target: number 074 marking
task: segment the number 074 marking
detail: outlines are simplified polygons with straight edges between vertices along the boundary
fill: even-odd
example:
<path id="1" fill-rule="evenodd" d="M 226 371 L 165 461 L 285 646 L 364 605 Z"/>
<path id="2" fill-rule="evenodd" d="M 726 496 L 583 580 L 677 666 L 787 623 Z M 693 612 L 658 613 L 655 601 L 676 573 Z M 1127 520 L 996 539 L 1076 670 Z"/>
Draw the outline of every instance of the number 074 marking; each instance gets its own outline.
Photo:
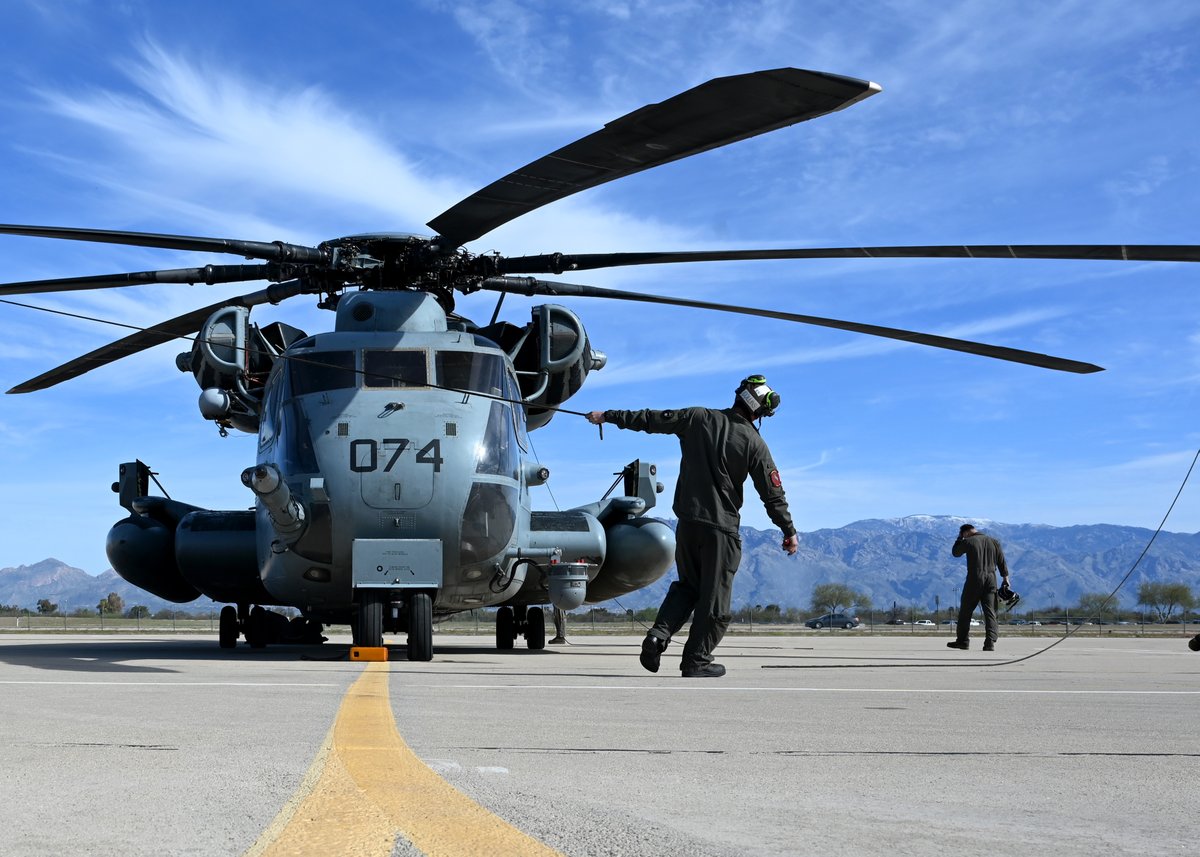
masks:
<path id="1" fill-rule="evenodd" d="M 350 471 L 358 473 L 374 472 L 379 469 L 381 443 L 385 456 L 388 452 L 388 447 L 394 447 L 383 468 L 383 473 L 391 472 L 402 454 L 415 443 L 409 439 L 390 439 L 386 438 L 381 441 L 373 439 L 355 439 L 350 442 Z M 431 465 L 435 473 L 440 472 L 443 461 L 440 448 L 440 439 L 433 439 L 418 451 L 415 459 L 417 463 Z"/>

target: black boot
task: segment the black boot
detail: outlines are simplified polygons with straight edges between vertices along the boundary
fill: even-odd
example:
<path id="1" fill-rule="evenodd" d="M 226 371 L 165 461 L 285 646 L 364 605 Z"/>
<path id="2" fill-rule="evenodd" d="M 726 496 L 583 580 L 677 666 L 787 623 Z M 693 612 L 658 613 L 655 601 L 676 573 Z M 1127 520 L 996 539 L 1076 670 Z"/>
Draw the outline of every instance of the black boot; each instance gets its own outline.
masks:
<path id="1" fill-rule="evenodd" d="M 650 634 L 648 634 L 643 641 L 639 658 L 641 665 L 647 670 L 653 673 L 657 673 L 660 667 L 661 655 L 667 645 L 667 641 Z"/>
<path id="2" fill-rule="evenodd" d="M 723 665 L 714 662 L 700 667 L 686 668 L 681 671 L 682 677 L 688 678 L 697 677 L 720 677 L 725 675 L 726 670 Z"/>

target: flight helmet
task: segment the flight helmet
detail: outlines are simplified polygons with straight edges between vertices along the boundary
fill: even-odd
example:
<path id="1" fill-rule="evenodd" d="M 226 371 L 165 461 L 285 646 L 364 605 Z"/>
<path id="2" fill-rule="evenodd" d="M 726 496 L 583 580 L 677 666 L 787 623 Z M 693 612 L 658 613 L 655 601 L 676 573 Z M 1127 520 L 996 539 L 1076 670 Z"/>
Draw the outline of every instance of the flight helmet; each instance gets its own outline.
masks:
<path id="1" fill-rule="evenodd" d="M 752 374 L 741 381 L 735 392 L 737 400 L 747 409 L 754 418 L 759 418 L 773 415 L 781 400 L 780 395 L 767 385 L 765 377 L 759 374 Z"/>

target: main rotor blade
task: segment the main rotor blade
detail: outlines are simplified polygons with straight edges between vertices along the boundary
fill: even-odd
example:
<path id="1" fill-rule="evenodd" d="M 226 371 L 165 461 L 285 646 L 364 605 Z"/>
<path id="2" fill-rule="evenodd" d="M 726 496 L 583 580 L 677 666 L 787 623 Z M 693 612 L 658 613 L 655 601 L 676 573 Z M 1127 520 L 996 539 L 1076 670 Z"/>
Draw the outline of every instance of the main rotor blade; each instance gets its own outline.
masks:
<path id="1" fill-rule="evenodd" d="M 734 250 L 666 252 L 630 252 L 568 255 L 550 254 L 500 259 L 499 266 L 502 273 L 558 273 L 575 270 L 589 270 L 627 266 L 692 262 L 835 258 L 959 258 L 1200 262 L 1200 245 L 932 245 L 928 246 L 899 246 Z"/>
<path id="2" fill-rule="evenodd" d="M 41 280 L 0 284 L 0 295 L 30 294 L 112 288 L 155 283 L 213 284 L 250 281 L 271 278 L 271 274 L 278 271 L 278 266 L 268 265 L 225 265 L 92 276 Z"/>
<path id="3" fill-rule="evenodd" d="M 754 308 L 630 292 L 569 283 L 541 281 L 533 278 L 502 277 L 482 280 L 481 288 L 499 292 L 533 295 L 589 297 L 605 298 L 706 309 L 789 321 L 860 333 L 1050 369 L 1081 374 L 1104 371 L 1100 366 L 1028 351 L 923 333 L 854 322 Z"/>
<path id="4" fill-rule="evenodd" d="M 256 242 L 230 239 L 62 227 L 17 225 L 0 225 L 0 234 L 23 235 L 48 238 L 191 251 L 205 251 L 231 254 L 253 259 L 315 263 L 328 261 L 325 253 L 317 248 L 280 242 Z"/>
<path id="5" fill-rule="evenodd" d="M 660 103 L 650 104 L 611 122 L 602 129 L 529 164 L 469 196 L 427 224 L 456 246 L 477 238 L 519 216 L 566 196 L 631 174 L 848 107 L 882 89 L 876 83 L 822 72 L 785 68 L 714 79 Z"/>
<path id="6" fill-rule="evenodd" d="M 99 348 L 14 387 L 6 392 L 14 394 L 43 390 L 86 373 L 94 369 L 168 341 L 196 333 L 211 314 L 221 308 L 232 306 L 251 307 L 267 303 L 274 304 L 303 293 L 316 293 L 312 288 L 298 279 L 274 285 L 262 290 L 215 303 L 138 331 L 128 336 Z"/>

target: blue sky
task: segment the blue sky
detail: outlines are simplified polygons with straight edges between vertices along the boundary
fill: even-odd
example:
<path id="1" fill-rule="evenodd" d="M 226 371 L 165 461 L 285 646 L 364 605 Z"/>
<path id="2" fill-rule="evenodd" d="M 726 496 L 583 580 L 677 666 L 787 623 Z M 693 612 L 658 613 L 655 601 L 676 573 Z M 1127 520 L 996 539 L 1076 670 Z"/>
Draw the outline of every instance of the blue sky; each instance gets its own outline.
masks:
<path id="1" fill-rule="evenodd" d="M 718 76 L 790 65 L 874 80 L 884 92 L 845 111 L 610 183 L 504 225 L 469 248 L 520 253 L 953 243 L 1190 243 L 1200 239 L 1200 7 L 1190 2 L 636 2 L 357 2 L 110 2 L 13 0 L 0 6 L 7 47 L 0 57 L 0 221 L 311 243 L 366 231 L 411 231 L 490 181 L 631 111 Z M 764 425 L 801 531 L 876 517 L 945 513 L 1018 523 L 1158 525 L 1200 443 L 1200 265 L 960 260 L 850 260 L 659 266 L 572 277 L 595 285 L 782 309 L 970 338 L 1099 363 L 1108 371 L 1083 377 L 780 322 L 594 300 L 569 301 L 610 361 L 567 406 L 579 409 L 727 405 L 741 376 L 762 371 L 784 397 L 779 414 Z M 122 513 L 109 489 L 119 463 L 139 456 L 156 470 L 172 497 L 210 508 L 246 508 L 252 500 L 237 476 L 255 457 L 252 437 L 223 438 L 197 414 L 195 381 L 173 367 L 180 346 L 166 345 L 44 392 L 0 399 L 0 565 L 27 564 L 52 556 L 95 573 L 107 568 L 103 537 Z M 593 501 L 635 456 L 657 461 L 671 496 L 679 451 L 672 439 L 606 430 L 603 442 L 581 418 L 561 415 L 533 440 L 552 477 L 539 509 Z M 236 262 L 228 257 L 2 236 L 3 281 Z M 5 389 L 124 334 L 113 328 L 0 305 L 0 384 Z M 31 298 L 29 302 L 145 326 L 260 285 L 159 286 Z M 332 320 L 304 297 L 253 314 L 318 332 Z M 1167 528 L 1200 531 L 1200 486 L 1189 487 Z M 463 298 L 459 311 L 486 322 L 494 296 Z M 533 302 L 509 298 L 503 315 L 523 323 Z M 751 495 L 743 522 L 770 526 Z"/>

